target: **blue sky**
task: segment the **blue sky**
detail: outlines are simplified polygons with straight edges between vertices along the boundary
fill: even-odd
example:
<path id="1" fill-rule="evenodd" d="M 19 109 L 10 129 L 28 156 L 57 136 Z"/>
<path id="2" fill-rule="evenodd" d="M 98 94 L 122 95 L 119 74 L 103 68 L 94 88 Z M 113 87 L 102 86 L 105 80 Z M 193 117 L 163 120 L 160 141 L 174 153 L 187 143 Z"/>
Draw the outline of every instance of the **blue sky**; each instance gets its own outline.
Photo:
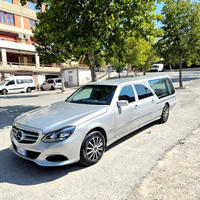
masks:
<path id="1" fill-rule="evenodd" d="M 161 14 L 161 11 L 164 4 L 164 2 L 159 3 L 161 4 L 157 4 L 156 3 L 157 7 L 155 11 L 156 14 Z"/>
<path id="2" fill-rule="evenodd" d="M 164 4 L 164 2 L 159 3 L 161 4 L 157 4 L 156 3 L 157 7 L 155 11 L 156 14 L 161 14 L 161 11 Z M 156 27 L 160 27 L 161 25 L 160 21 L 158 24 L 156 21 Z"/>

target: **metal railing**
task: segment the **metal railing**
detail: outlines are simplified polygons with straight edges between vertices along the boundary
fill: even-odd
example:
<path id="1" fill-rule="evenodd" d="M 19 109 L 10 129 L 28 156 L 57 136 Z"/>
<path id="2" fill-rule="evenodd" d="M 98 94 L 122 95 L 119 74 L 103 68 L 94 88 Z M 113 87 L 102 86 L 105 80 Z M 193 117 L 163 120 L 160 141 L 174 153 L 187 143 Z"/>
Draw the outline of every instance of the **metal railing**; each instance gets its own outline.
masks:
<path id="1" fill-rule="evenodd" d="M 11 39 L 11 38 L 0 37 L 0 40 L 5 41 L 13 42 L 18 43 L 19 43 L 23 44 L 24 43 L 20 40 Z M 27 41 L 27 39 L 25 43 L 28 44 L 32 45 L 35 43 L 31 41 L 29 41 L 31 40 Z"/>
<path id="2" fill-rule="evenodd" d="M 41 64 L 31 63 L 27 63 L 13 62 L 0 62 L 0 66 L 5 65 L 9 65 L 11 68 L 12 65 L 25 66 L 41 67 L 43 68 L 44 67 L 57 67 L 55 68 L 61 67 L 59 65 L 49 64 Z"/>
<path id="3" fill-rule="evenodd" d="M 25 66 L 41 67 L 43 68 L 46 67 L 51 67 L 60 68 L 60 65 L 52 64 L 44 64 L 28 63 L 12 62 L 1 62 L 0 60 L 0 66 L 5 65 L 9 65 L 11 67 L 12 65 Z M 81 64 L 78 64 L 74 65 L 65 65 L 61 66 L 64 68 L 75 67 L 89 67 L 86 65 Z"/>

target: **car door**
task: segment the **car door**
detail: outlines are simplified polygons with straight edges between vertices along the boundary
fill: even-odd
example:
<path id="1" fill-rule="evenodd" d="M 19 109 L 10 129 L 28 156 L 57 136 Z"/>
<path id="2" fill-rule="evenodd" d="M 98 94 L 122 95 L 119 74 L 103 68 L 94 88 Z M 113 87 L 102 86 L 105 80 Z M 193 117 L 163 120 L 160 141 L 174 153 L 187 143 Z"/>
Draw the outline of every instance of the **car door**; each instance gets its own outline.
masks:
<path id="1" fill-rule="evenodd" d="M 11 93 L 19 92 L 19 88 L 18 90 L 16 83 L 15 85 L 15 80 L 13 79 L 14 80 L 10 80 L 6 85 L 8 92 Z"/>
<path id="2" fill-rule="evenodd" d="M 121 100 L 125 100 L 129 102 L 127 106 L 119 106 L 116 104 L 115 110 L 115 114 L 116 132 L 116 136 L 123 134 L 129 133 L 137 129 L 139 125 L 139 119 L 138 121 L 139 115 L 139 111 L 138 102 L 136 102 L 134 93 L 132 85 L 127 85 L 123 87 L 122 87 L 119 94 L 118 98 L 119 102 Z"/>
<path id="3" fill-rule="evenodd" d="M 157 99 L 155 95 L 150 91 L 146 85 L 140 84 L 134 84 L 135 89 L 138 97 L 139 108 L 140 114 L 139 112 L 140 122 L 140 127 L 146 125 L 144 124 L 148 124 L 153 118 L 153 114 L 155 109 L 156 103 L 156 99 Z"/>
<path id="4" fill-rule="evenodd" d="M 47 90 L 51 89 L 52 85 L 54 88 L 54 80 L 52 79 L 48 79 L 50 80 L 47 80 L 46 88 L 44 89 L 49 89 Z"/>

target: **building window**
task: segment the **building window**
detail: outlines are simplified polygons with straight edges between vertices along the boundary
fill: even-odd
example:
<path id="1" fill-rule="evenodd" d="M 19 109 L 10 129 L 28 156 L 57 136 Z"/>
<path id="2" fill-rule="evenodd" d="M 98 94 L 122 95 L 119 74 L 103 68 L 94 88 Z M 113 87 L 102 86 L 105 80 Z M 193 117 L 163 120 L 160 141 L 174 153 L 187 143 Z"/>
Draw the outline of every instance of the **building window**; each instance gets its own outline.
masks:
<path id="1" fill-rule="evenodd" d="M 0 11 L 0 23 L 6 23 L 4 24 L 14 25 L 14 16 L 15 15 L 4 12 Z"/>
<path id="2" fill-rule="evenodd" d="M 41 10 L 40 9 L 36 9 L 36 7 L 37 3 L 33 2 L 28 2 L 28 8 L 35 11 L 40 12 Z"/>
<path id="3" fill-rule="evenodd" d="M 2 0 L 10 3 L 13 3 L 13 0 Z"/>
<path id="4" fill-rule="evenodd" d="M 35 23 L 40 23 L 38 21 L 29 19 L 30 29 L 31 27 L 34 31 L 35 29 Z"/>

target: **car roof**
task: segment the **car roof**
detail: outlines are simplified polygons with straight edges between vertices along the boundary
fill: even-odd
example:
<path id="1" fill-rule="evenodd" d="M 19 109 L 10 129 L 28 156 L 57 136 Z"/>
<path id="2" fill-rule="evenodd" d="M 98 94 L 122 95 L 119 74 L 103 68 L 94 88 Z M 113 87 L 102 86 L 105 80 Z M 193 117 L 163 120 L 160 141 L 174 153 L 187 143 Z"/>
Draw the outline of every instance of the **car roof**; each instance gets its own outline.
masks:
<path id="1" fill-rule="evenodd" d="M 110 79 L 105 81 L 95 82 L 91 82 L 85 85 L 104 85 L 117 86 L 122 85 L 126 83 L 130 83 L 139 82 L 148 81 L 154 79 L 163 78 L 167 78 L 165 77 L 169 78 L 169 76 L 167 75 L 147 75 L 143 76 L 138 76 L 131 78 L 126 78 L 114 79 Z"/>
<path id="2" fill-rule="evenodd" d="M 33 77 L 31 76 L 11 76 L 5 79 L 5 80 L 18 79 L 33 79 Z"/>

